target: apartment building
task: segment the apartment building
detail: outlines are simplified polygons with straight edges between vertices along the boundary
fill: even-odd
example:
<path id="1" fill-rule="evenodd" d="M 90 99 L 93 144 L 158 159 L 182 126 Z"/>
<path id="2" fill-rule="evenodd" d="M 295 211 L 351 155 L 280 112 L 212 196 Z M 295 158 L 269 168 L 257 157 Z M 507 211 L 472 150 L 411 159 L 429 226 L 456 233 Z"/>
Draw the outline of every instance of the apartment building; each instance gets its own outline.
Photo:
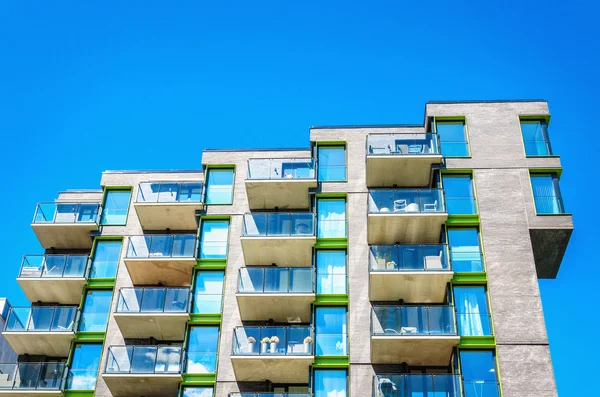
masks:
<path id="1" fill-rule="evenodd" d="M 557 396 L 537 279 L 556 277 L 573 228 L 572 217 L 565 211 L 559 187 L 562 166 L 548 139 L 550 115 L 546 101 L 427 102 L 423 125 L 311 127 L 310 144 L 306 149 L 204 150 L 200 171 L 107 171 L 102 174 L 99 191 L 63 191 L 54 201 L 37 205 L 32 225 L 42 247 L 35 253 L 26 253 L 17 279 L 32 305 L 10 308 L 3 336 L 19 356 L 17 364 L 0 365 L 7 379 L 0 382 L 0 396 L 201 397 L 434 397 L 542 397 Z"/>

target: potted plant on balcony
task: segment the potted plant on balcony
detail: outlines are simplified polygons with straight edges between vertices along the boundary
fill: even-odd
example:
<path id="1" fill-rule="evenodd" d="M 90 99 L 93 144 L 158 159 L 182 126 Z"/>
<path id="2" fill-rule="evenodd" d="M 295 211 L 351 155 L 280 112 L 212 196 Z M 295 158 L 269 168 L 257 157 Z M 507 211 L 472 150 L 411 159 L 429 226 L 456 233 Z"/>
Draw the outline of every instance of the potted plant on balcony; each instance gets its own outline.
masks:
<path id="1" fill-rule="evenodd" d="M 385 269 L 386 259 L 381 252 L 378 251 L 376 254 L 375 258 L 376 264 L 376 269 Z"/>
<path id="2" fill-rule="evenodd" d="M 307 354 L 311 353 L 311 345 L 313 341 L 312 337 L 308 336 L 304 339 L 304 352 Z"/>
<path id="3" fill-rule="evenodd" d="M 268 351 L 268 344 L 270 343 L 270 339 L 269 337 L 265 337 L 261 339 L 261 354 L 267 353 Z"/>
<path id="4" fill-rule="evenodd" d="M 277 345 L 279 342 L 280 341 L 278 337 L 276 336 L 272 336 L 270 339 L 270 353 L 276 353 L 277 349 Z"/>
<path id="5" fill-rule="evenodd" d="M 249 353 L 253 353 L 254 352 L 254 348 L 256 340 L 254 337 L 250 336 L 247 340 L 247 348 Z"/>

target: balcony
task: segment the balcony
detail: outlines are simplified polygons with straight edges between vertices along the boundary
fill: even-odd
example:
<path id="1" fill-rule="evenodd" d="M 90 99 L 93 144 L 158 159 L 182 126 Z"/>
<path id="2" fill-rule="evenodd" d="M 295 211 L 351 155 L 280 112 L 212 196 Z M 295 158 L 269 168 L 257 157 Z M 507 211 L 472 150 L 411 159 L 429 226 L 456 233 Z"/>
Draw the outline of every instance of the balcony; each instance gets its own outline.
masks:
<path id="1" fill-rule="evenodd" d="M 54 248 L 61 249 L 88 249 L 92 247 L 93 240 L 89 233 L 98 231 L 98 223 L 100 204 L 96 203 L 38 203 L 33 221 L 31 225 L 42 247 L 46 249 Z"/>
<path id="2" fill-rule="evenodd" d="M 430 182 L 432 165 L 442 163 L 442 155 L 439 149 L 438 138 L 436 134 L 423 134 L 370 134 L 367 138 L 366 182 L 368 187 L 386 187 L 397 186 L 404 187 L 427 186 Z"/>
<path id="3" fill-rule="evenodd" d="M 296 327 L 238 327 L 234 329 L 233 342 L 233 350 L 231 358 L 237 382 L 245 381 L 254 382 L 269 380 L 274 383 L 305 383 L 309 377 L 310 368 L 314 361 L 314 338 L 312 328 L 304 326 Z"/>
<path id="4" fill-rule="evenodd" d="M 313 268 L 244 267 L 239 270 L 238 287 L 236 296 L 242 321 L 265 321 L 271 319 L 277 322 L 300 322 L 309 323 L 311 319 L 311 304 L 315 301 L 314 272 Z"/>
<path id="5" fill-rule="evenodd" d="M 446 285 L 452 280 L 453 272 L 449 263 L 448 246 L 441 244 L 433 244 L 429 245 L 387 245 L 371 246 L 369 258 L 370 276 L 369 280 L 370 284 L 369 295 L 371 301 L 395 301 L 402 300 L 407 303 L 443 303 L 446 297 Z"/>
<path id="6" fill-rule="evenodd" d="M 453 306 L 389 306 L 377 305 L 372 308 L 371 319 L 371 361 L 375 364 L 395 364 L 404 362 L 412 366 L 449 366 L 453 348 L 459 343 L 460 338 L 456 330 Z"/>
<path id="7" fill-rule="evenodd" d="M 196 262 L 197 236 L 193 234 L 182 234 L 180 235 L 155 235 L 133 236 L 129 237 L 124 261 L 133 284 L 145 285 L 186 286 L 190 285 L 194 266 Z"/>
<path id="8" fill-rule="evenodd" d="M 297 159 L 248 159 L 248 174 L 245 184 L 250 209 L 309 209 L 310 205 L 309 194 L 309 189 L 317 187 L 317 180 L 315 170 L 315 161 L 310 158 L 301 158 Z"/>
<path id="9" fill-rule="evenodd" d="M 124 338 L 133 338 L 137 339 L 154 338 L 158 340 L 184 340 L 185 330 L 189 315 L 191 298 L 189 288 L 140 288 L 120 288 L 116 310 L 114 317 Z"/>
<path id="10" fill-rule="evenodd" d="M 109 346 L 105 371 L 102 376 L 112 395 L 123 397 L 136 397 L 140 396 L 153 397 L 176 396 L 181 381 L 184 364 L 184 352 L 181 347 L 169 346 Z"/>
<path id="11" fill-rule="evenodd" d="M 26 255 L 23 259 L 19 275 L 17 281 L 30 302 L 56 302 L 60 304 L 80 304 L 83 288 L 86 282 L 89 260 L 88 255 Z"/>
<path id="12" fill-rule="evenodd" d="M 190 230 L 197 229 L 198 225 L 195 212 L 203 209 L 203 182 L 154 182 L 140 183 L 134 207 L 143 230 Z"/>
<path id="13" fill-rule="evenodd" d="M 65 384 L 66 376 L 68 371 L 65 363 L 57 362 L 39 363 L 26 362 L 22 363 L 18 363 L 0 364 L 0 396 L 39 397 L 53 397 L 64 396 L 63 391 Z"/>
<path id="14" fill-rule="evenodd" d="M 422 243 L 439 243 L 441 228 L 445 223 L 448 217 L 445 207 L 442 189 L 373 189 L 369 191 L 368 204 L 368 244 L 390 244 L 405 243 L 409 244 Z"/>
<path id="15" fill-rule="evenodd" d="M 461 379 L 460 375 L 439 373 L 441 374 L 382 374 L 374 376 L 373 389 L 373 397 L 402 397 L 425 396 L 462 397 L 461 386 Z M 476 394 L 473 396 L 487 396 L 487 394 Z"/>
<path id="16" fill-rule="evenodd" d="M 76 323 L 79 313 L 78 308 L 73 306 L 59 306 L 55 307 L 41 306 L 33 307 L 12 307 L 9 312 L 3 335 L 17 355 L 25 354 L 58 357 L 68 357 L 70 349 L 71 342 L 75 335 Z"/>
<path id="17" fill-rule="evenodd" d="M 248 213 L 244 215 L 244 226 L 241 240 L 246 266 L 254 265 L 267 266 L 274 264 L 281 266 L 302 267 L 310 267 L 312 263 L 312 248 L 316 242 L 315 227 L 315 214 L 310 212 L 303 213 Z"/>

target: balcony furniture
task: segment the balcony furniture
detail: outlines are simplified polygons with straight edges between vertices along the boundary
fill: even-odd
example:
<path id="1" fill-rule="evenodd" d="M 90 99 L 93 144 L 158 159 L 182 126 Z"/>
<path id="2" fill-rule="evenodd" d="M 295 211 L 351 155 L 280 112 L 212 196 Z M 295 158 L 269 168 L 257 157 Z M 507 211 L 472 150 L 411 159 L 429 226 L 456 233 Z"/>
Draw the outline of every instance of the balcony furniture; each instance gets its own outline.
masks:
<path id="1" fill-rule="evenodd" d="M 397 334 L 397 331 L 394 329 L 386 328 L 385 330 L 384 328 L 384 333 L 388 334 L 389 333 L 393 334 Z"/>
<path id="2" fill-rule="evenodd" d="M 435 255 L 429 256 L 425 256 L 425 270 L 438 269 L 443 269 L 442 259 L 443 255 L 443 252 L 440 252 L 439 256 Z"/>
<path id="3" fill-rule="evenodd" d="M 405 209 L 406 212 L 419 212 L 419 205 L 416 203 L 410 203 L 412 204 L 408 204 Z"/>
<path id="4" fill-rule="evenodd" d="M 400 334 L 417 334 L 417 328 L 415 327 L 401 327 L 400 332 Z"/>
<path id="5" fill-rule="evenodd" d="M 394 200 L 394 212 L 406 211 L 407 209 L 407 203 L 405 199 Z M 390 211 L 385 211 L 387 212 L 389 212 Z M 385 212 L 384 211 L 380 211 L 383 212 Z"/>
<path id="6" fill-rule="evenodd" d="M 408 153 L 411 154 L 419 154 L 423 152 L 423 145 L 409 145 L 408 149 Z"/>
<path id="7" fill-rule="evenodd" d="M 370 145 L 369 146 L 369 153 L 372 154 L 384 154 L 388 153 L 388 149 L 387 149 L 384 147 L 374 147 Z M 389 146 L 388 147 L 389 149 Z"/>
<path id="8" fill-rule="evenodd" d="M 396 153 L 400 154 L 404 153 L 408 153 L 408 145 L 404 144 L 396 144 Z"/>
<path id="9" fill-rule="evenodd" d="M 397 269 L 397 266 L 395 262 L 393 261 L 389 261 L 388 263 L 387 261 L 385 268 L 388 270 L 393 270 Z"/>
<path id="10" fill-rule="evenodd" d="M 433 204 L 424 204 L 424 208 L 423 211 L 426 212 L 436 212 L 437 210 L 437 205 L 438 201 L 436 199 Z"/>
<path id="11" fill-rule="evenodd" d="M 386 207 L 381 207 L 383 208 L 380 208 L 379 212 L 384 213 L 389 213 L 390 211 L 390 209 Z"/>

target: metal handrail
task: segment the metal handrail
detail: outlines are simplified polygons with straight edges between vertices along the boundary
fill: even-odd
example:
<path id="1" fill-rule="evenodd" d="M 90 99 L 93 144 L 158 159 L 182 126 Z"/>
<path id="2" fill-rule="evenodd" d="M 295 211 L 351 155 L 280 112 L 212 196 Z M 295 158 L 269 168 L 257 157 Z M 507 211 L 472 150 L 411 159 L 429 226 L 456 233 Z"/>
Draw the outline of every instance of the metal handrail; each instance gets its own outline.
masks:
<path id="1" fill-rule="evenodd" d="M 234 328 L 232 343 L 232 355 L 266 355 L 314 355 L 315 343 L 314 328 L 310 326 L 239 326 Z M 299 330 L 308 331 L 308 335 L 301 341 L 296 341 L 292 345 L 289 336 L 290 330 Z M 246 339 L 245 343 L 238 340 L 238 330 L 256 330 L 258 339 L 251 335 Z M 271 331 L 278 330 L 282 331 L 285 337 L 284 341 L 279 340 L 276 332 Z M 283 342 L 284 349 L 278 349 L 279 342 Z M 263 342 L 263 339 L 270 339 L 270 342 Z M 273 343 L 272 339 L 277 336 L 277 340 Z M 295 348 L 301 349 L 303 351 L 294 351 Z M 274 347 L 270 344 L 275 343 Z M 258 349 L 254 348 L 258 345 Z"/>
<path id="2" fill-rule="evenodd" d="M 238 286 L 237 293 L 254 293 L 258 294 L 267 293 L 314 293 L 316 289 L 315 270 L 313 267 L 241 267 L 238 271 Z M 292 281 L 289 275 L 295 272 L 311 272 L 311 290 L 290 290 Z M 267 289 L 267 272 L 288 272 L 287 282 L 285 286 L 285 290 L 276 289 Z M 260 277 L 261 284 L 259 288 L 254 288 L 255 284 L 252 284 L 252 290 L 244 288 L 243 283 L 243 272 L 247 272 L 249 278 L 252 278 L 250 273 L 255 272 L 259 272 L 263 273 Z"/>
<path id="3" fill-rule="evenodd" d="M 446 212 L 445 195 L 443 189 L 437 188 L 420 189 L 402 188 L 389 189 L 389 188 L 368 189 L 368 212 L 371 213 L 435 213 Z M 374 197 L 385 193 L 384 199 Z"/>
<path id="4" fill-rule="evenodd" d="M 75 255 L 71 254 L 67 255 L 61 255 L 47 254 L 45 255 L 24 255 L 22 262 L 19 277 L 26 278 L 76 278 L 87 277 L 91 263 L 89 255 Z M 64 276 L 68 266 L 69 258 L 84 258 L 85 263 L 81 272 Z M 48 258 L 64 258 L 62 269 L 60 275 L 52 274 L 52 272 L 56 266 L 48 270 Z M 42 258 L 41 263 L 36 266 L 28 266 L 30 258 Z M 37 274 L 32 276 L 32 269 L 37 269 L 33 271 Z"/>
<path id="5" fill-rule="evenodd" d="M 6 381 L 13 382 L 10 387 L 3 386 L 1 389 L 23 389 L 60 390 L 64 390 L 66 378 L 68 373 L 68 366 L 63 362 L 20 362 L 16 363 L 0 363 L 0 374 L 8 375 Z M 58 376 L 48 378 L 43 370 L 45 365 L 47 369 L 56 366 L 51 375 L 57 375 Z M 24 374 L 32 374 L 36 374 L 35 379 L 22 378 Z M 56 387 L 52 387 L 48 385 L 48 380 L 56 381 Z M 40 367 L 34 371 L 29 370 L 36 367 Z M 20 382 L 17 385 L 17 379 Z"/>
<path id="6" fill-rule="evenodd" d="M 192 295 L 190 288 L 180 287 L 124 287 L 119 290 L 119 296 L 115 312 L 120 313 L 181 313 L 189 313 L 191 305 Z M 185 306 L 180 310 L 173 310 L 165 311 L 167 304 L 168 290 L 178 290 L 187 291 L 187 296 L 185 302 L 181 302 Z M 145 293 L 152 290 L 156 291 L 160 290 L 164 291 L 162 302 L 162 305 L 155 307 L 160 310 L 142 310 L 142 305 L 143 307 Z M 124 292 L 128 291 L 133 291 L 133 296 L 136 297 L 135 301 L 138 310 L 129 307 Z M 141 295 L 138 301 L 136 291 L 141 291 Z M 125 306 L 127 310 L 123 310 L 123 306 Z"/>
<path id="7" fill-rule="evenodd" d="M 397 244 L 395 245 L 370 245 L 369 262 L 369 271 L 379 272 L 388 271 L 448 271 L 452 269 L 448 244 Z M 418 257 L 411 266 L 406 266 L 405 258 L 402 254 L 403 250 L 407 250 L 418 251 Z M 379 260 L 384 260 L 384 266 L 374 266 Z"/>
<path id="8" fill-rule="evenodd" d="M 306 158 L 253 158 L 247 160 L 247 180 L 281 180 L 290 179 L 294 180 L 309 179 L 316 179 L 317 160 L 306 156 Z M 298 164 L 305 164 L 309 163 L 309 175 L 305 177 L 298 176 L 298 168 L 293 165 Z M 268 171 L 264 173 L 260 173 L 258 177 L 256 175 L 252 175 L 252 163 L 264 164 L 264 166 L 260 168 Z M 288 163 L 292 164 L 292 168 L 287 170 L 293 173 L 291 173 L 283 170 L 283 163 Z"/>
<path id="9" fill-rule="evenodd" d="M 166 258 L 178 257 L 189 258 L 196 257 L 198 246 L 198 239 L 196 234 L 168 234 L 164 235 L 156 234 L 145 235 L 131 236 L 127 237 L 127 248 L 125 258 L 153 258 L 168 257 Z M 178 238 L 194 239 L 194 244 L 193 249 L 189 249 L 191 255 L 174 255 L 174 243 Z M 164 239 L 169 238 L 168 244 L 170 244 L 170 250 L 153 250 L 152 246 L 156 239 Z M 136 251 L 135 242 L 136 240 L 144 242 L 141 248 L 138 248 L 140 252 Z M 188 249 L 185 250 L 187 253 Z"/>
<path id="10" fill-rule="evenodd" d="M 151 182 L 141 182 L 138 186 L 138 193 L 136 197 L 136 203 L 181 203 L 185 202 L 198 203 L 202 203 L 204 198 L 204 188 L 205 186 L 203 181 L 155 181 Z M 157 198 L 149 197 L 145 197 L 143 186 L 152 186 L 154 185 L 158 185 L 157 193 L 153 194 Z M 181 187 L 185 185 L 190 185 L 192 188 L 188 194 L 188 200 L 182 200 L 181 193 Z M 171 190 L 163 192 L 161 188 L 164 185 L 177 185 L 178 187 L 176 193 Z M 176 199 L 163 201 L 161 199 L 161 194 L 176 194 Z M 198 199 L 191 200 L 189 197 L 193 195 L 194 190 L 198 190 L 199 187 L 199 194 Z"/>
<path id="11" fill-rule="evenodd" d="M 447 305 L 373 305 L 371 311 L 371 336 L 409 336 L 432 335 L 458 335 L 454 306 Z M 396 318 L 394 322 L 402 325 L 399 330 L 392 328 L 386 328 L 382 325 L 383 332 L 375 332 L 374 325 L 376 317 L 380 323 L 376 311 L 379 308 L 392 308 Z M 430 312 L 431 309 L 435 309 L 446 310 L 446 315 L 450 316 L 447 324 L 441 324 L 438 328 L 432 327 Z M 402 317 L 402 309 L 414 308 L 419 309 L 419 318 L 425 318 L 426 324 L 423 320 L 419 319 L 418 324 L 403 324 Z M 419 325 L 424 325 L 423 329 L 419 331 Z M 442 329 L 445 325 L 446 329 Z"/>
<path id="12" fill-rule="evenodd" d="M 49 223 L 60 224 L 83 223 L 92 223 L 97 224 L 99 220 L 101 211 L 101 207 L 99 203 L 80 203 L 58 202 L 41 202 L 37 204 L 32 223 L 37 224 L 44 224 Z M 72 220 L 57 219 L 58 211 L 60 207 L 71 207 L 72 211 L 66 211 L 67 214 L 72 214 Z M 81 212 L 81 207 L 88 207 L 92 212 Z M 43 210 L 45 206 L 50 207 L 45 211 Z M 51 214 L 46 212 L 51 212 Z"/>
<path id="13" fill-rule="evenodd" d="M 424 133 L 394 134 L 371 134 L 367 135 L 366 146 L 366 153 L 368 156 L 377 155 L 389 156 L 422 155 L 436 155 L 441 153 L 438 135 L 433 133 Z"/>
<path id="14" fill-rule="evenodd" d="M 76 306 L 29 306 L 25 307 L 13 306 L 9 310 L 4 330 L 6 332 L 72 332 L 75 330 L 79 320 L 80 312 L 79 308 Z M 35 328 L 31 329 L 32 322 L 34 321 L 34 314 L 36 310 L 41 310 L 52 310 L 52 314 L 47 327 Z M 65 327 L 56 324 L 56 329 L 54 329 L 54 319 L 58 310 L 74 310 L 74 315 L 69 324 Z M 27 310 L 27 319 L 24 324 L 19 318 L 19 314 L 15 314 L 20 310 Z M 11 323 L 17 321 L 21 326 L 16 328 L 11 325 Z M 17 320 L 13 319 L 16 315 Z"/>
<path id="15" fill-rule="evenodd" d="M 242 236 L 247 236 L 251 237 L 256 236 L 314 236 L 316 233 L 316 214 L 312 212 L 253 212 L 244 214 L 244 222 Z M 278 222 L 277 228 L 278 232 L 273 233 L 269 230 L 270 226 L 269 217 L 275 215 L 282 220 L 289 220 L 290 224 L 290 231 L 286 233 L 281 232 L 281 222 Z M 256 217 L 264 217 L 264 232 L 260 231 L 258 225 L 256 228 L 259 233 L 248 233 L 247 217 L 252 217 L 253 219 Z M 295 227 L 304 226 L 308 228 L 304 231 L 292 231 L 294 217 L 298 217 L 297 222 L 308 222 L 311 224 L 300 223 L 296 224 Z M 299 218 L 301 217 L 307 217 L 307 219 Z"/>
<path id="16" fill-rule="evenodd" d="M 185 365 L 185 358 L 186 356 L 184 348 L 180 346 L 160 345 L 110 345 L 108 351 L 108 357 L 105 366 L 105 373 L 128 374 L 142 373 L 163 374 L 183 373 Z M 153 348 L 154 352 L 154 356 L 152 361 L 152 365 L 146 365 L 143 369 L 139 370 L 132 366 L 135 350 Z M 161 348 L 176 350 L 179 356 L 178 360 L 171 362 L 167 360 L 159 361 L 158 353 Z M 120 360 L 116 359 L 115 350 L 123 347 L 125 350 L 126 356 L 119 356 L 120 359 L 127 358 L 127 370 L 121 370 L 119 366 Z M 161 363 L 166 365 L 171 364 L 177 364 L 177 371 L 169 370 L 157 370 L 157 363 Z M 116 367 L 111 366 L 113 360 Z M 151 367 L 152 371 L 147 370 Z M 111 354 L 113 359 L 111 362 Z"/>

